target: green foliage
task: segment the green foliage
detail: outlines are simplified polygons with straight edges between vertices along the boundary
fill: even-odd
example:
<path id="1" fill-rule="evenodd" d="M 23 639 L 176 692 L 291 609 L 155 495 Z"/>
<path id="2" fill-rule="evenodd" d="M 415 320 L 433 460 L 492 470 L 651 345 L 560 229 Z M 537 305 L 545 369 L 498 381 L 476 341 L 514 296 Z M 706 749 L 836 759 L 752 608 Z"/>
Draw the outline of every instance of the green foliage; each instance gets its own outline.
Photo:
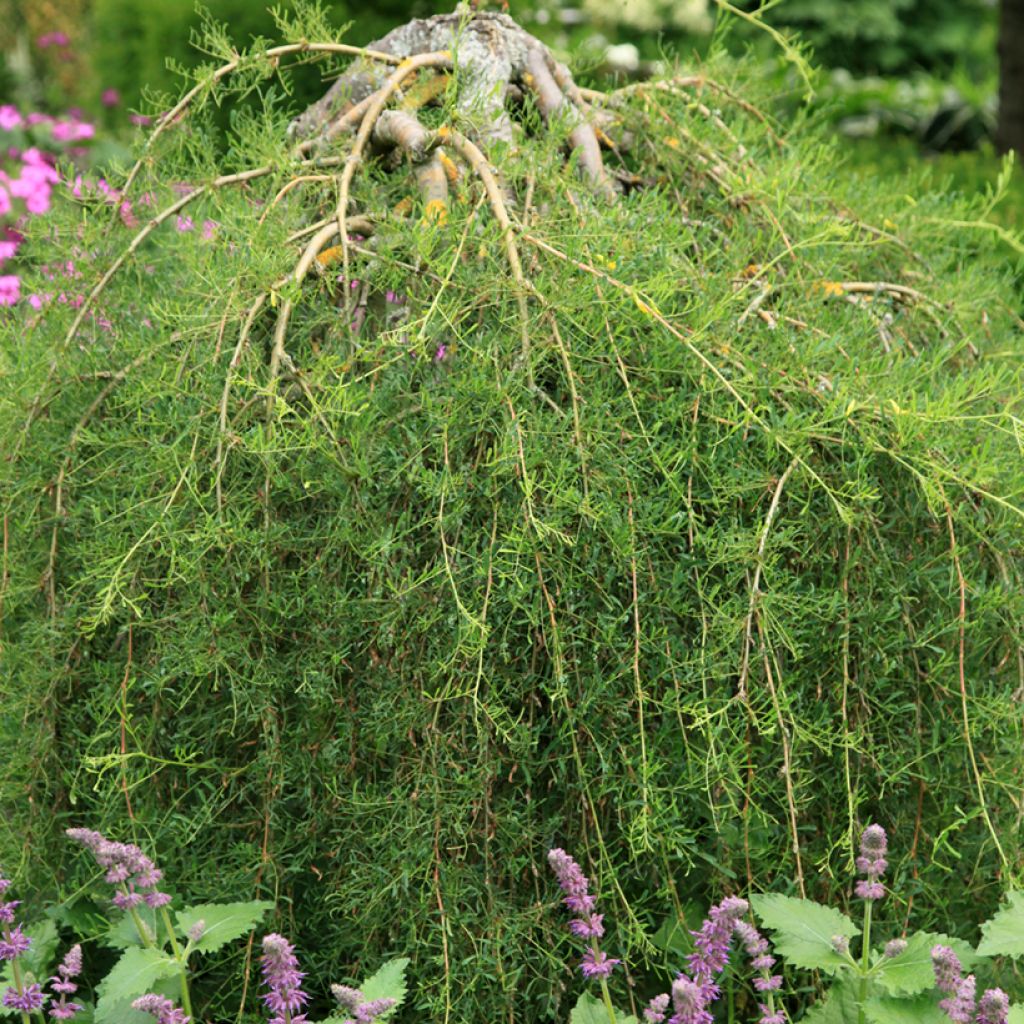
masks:
<path id="1" fill-rule="evenodd" d="M 267 900 L 224 904 L 206 904 L 186 908 L 175 914 L 175 921 L 181 936 L 186 937 L 189 931 L 199 923 L 203 924 L 199 941 L 193 944 L 193 948 L 200 952 L 207 953 L 215 951 L 234 939 L 249 933 L 275 905 Z"/>
<path id="2" fill-rule="evenodd" d="M 982 925 L 982 939 L 978 947 L 978 953 L 987 956 L 1002 956 L 1015 957 L 1024 956 L 1024 893 L 1011 891 L 1008 895 L 1008 904 Z"/>
<path id="3" fill-rule="evenodd" d="M 610 1024 L 609 1013 L 604 1002 L 589 992 L 583 991 L 569 1015 L 569 1024 Z M 627 1015 L 615 1010 L 615 1024 L 637 1024 L 637 1018 L 631 1015 Z"/>
<path id="4" fill-rule="evenodd" d="M 55 300 L 38 313 L 23 303 L 0 324 L 0 500 L 5 532 L 0 628 L 4 665 L 0 736 L 9 760 L 0 791 L 9 819 L 0 859 L 43 892 L 72 892 L 89 877 L 56 832 L 77 823 L 144 845 L 193 901 L 273 899 L 311 977 L 358 976 L 402 950 L 411 956 L 409 1016 L 463 1021 L 562 1019 L 578 995 L 566 939 L 536 872 L 551 844 L 577 850 L 603 899 L 611 955 L 626 957 L 642 990 L 652 933 L 691 898 L 720 890 L 785 888 L 844 906 L 856 822 L 876 818 L 899 840 L 892 886 L 914 894 L 914 925 L 971 936 L 1021 857 L 1013 795 L 1020 787 L 1021 584 L 1020 329 L 1009 286 L 1013 271 L 989 231 L 963 227 L 987 217 L 984 198 L 852 180 L 812 125 L 798 118 L 777 147 L 758 118 L 717 93 L 718 123 L 682 91 L 623 96 L 623 171 L 648 183 L 608 206 L 591 197 L 564 165 L 560 137 L 531 125 L 517 150 L 492 154 L 541 247 L 516 234 L 535 293 L 528 296 L 529 374 L 520 362 L 520 317 L 500 232 L 475 182 L 465 183 L 443 224 L 391 213 L 415 188 L 405 167 L 373 161 L 354 178 L 352 209 L 377 219 L 373 240 L 350 253 L 367 317 L 356 335 L 331 270 L 286 284 L 302 246 L 289 236 L 335 211 L 335 182 L 303 181 L 274 203 L 282 188 L 311 171 L 289 151 L 283 131 L 296 102 L 256 87 L 268 63 L 247 55 L 241 82 L 224 79 L 188 118 L 155 141 L 130 197 L 169 207 L 179 186 L 271 161 L 272 173 L 193 202 L 191 233 L 168 223 L 144 240 L 106 287 L 79 335 L 63 344 L 75 310 Z M 40 269 L 22 293 L 87 292 L 132 240 L 103 200 L 68 201 L 28 243 Z M 214 953 L 197 983 L 196 1016 L 235 1019 L 238 966 Z M 756 67 L 716 57 L 703 71 L 771 113 L 775 102 Z M 276 319 L 286 300 L 295 302 L 282 375 L 268 372 Z M 237 100 L 248 89 L 257 110 L 219 137 L 212 107 Z M 854 303 L 842 283 L 897 282 L 924 297 L 902 303 L 881 287 Z M 267 296 L 243 345 L 239 333 L 258 294 Z M 83 278 L 51 280 L 70 259 Z M 902 929 L 903 905 L 880 912 Z"/>
<path id="5" fill-rule="evenodd" d="M 975 958 L 973 949 L 966 943 L 943 934 L 916 932 L 907 938 L 907 945 L 903 952 L 894 957 L 882 959 L 878 965 L 876 977 L 879 984 L 890 996 L 913 995 L 932 990 L 935 982 L 931 953 L 933 947 L 940 944 L 953 949 L 966 970 L 970 970 Z"/>
<path id="6" fill-rule="evenodd" d="M 180 973 L 180 965 L 174 958 L 155 948 L 130 947 L 125 949 L 118 961 L 102 981 L 97 991 L 98 998 L 95 1010 L 95 1024 L 113 1024 L 122 1019 L 124 1014 L 132 1012 L 130 1004 L 138 996 L 155 991 L 155 983 L 177 977 Z"/>
<path id="7" fill-rule="evenodd" d="M 759 894 L 751 897 L 751 906 L 764 926 L 774 932 L 772 939 L 775 950 L 793 966 L 822 971 L 833 976 L 847 961 L 833 949 L 833 938 L 841 936 L 848 939 L 860 934 L 860 930 L 850 918 L 834 909 L 809 900 L 790 897 L 779 894 Z"/>
<path id="8" fill-rule="evenodd" d="M 360 985 L 359 989 L 367 1002 L 387 998 L 394 999 L 397 1005 L 396 1010 L 404 1002 L 407 992 L 405 973 L 411 961 L 407 958 L 397 958 L 386 963 L 374 974 Z"/>

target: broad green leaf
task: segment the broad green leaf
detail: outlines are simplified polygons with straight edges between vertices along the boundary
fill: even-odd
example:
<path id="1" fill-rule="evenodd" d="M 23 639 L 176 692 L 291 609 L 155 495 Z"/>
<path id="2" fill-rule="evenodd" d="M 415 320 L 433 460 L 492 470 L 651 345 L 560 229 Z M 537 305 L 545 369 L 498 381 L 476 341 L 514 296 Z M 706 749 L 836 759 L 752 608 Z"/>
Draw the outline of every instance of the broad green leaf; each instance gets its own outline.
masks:
<path id="1" fill-rule="evenodd" d="M 570 1014 L 570 1024 L 610 1024 L 608 1011 L 603 1001 L 597 998 L 588 992 L 583 992 Z M 634 1016 L 626 1014 L 616 1008 L 615 1013 L 616 1024 L 637 1024 L 637 1020 Z"/>
<path id="2" fill-rule="evenodd" d="M 773 941 L 776 951 L 792 965 L 809 969 L 819 969 L 833 976 L 846 961 L 833 949 L 832 940 L 835 935 L 850 938 L 859 934 L 860 930 L 851 919 L 834 909 L 812 901 L 778 894 L 762 894 L 751 897 L 752 908 L 767 929 L 774 931 Z"/>
<path id="3" fill-rule="evenodd" d="M 132 1009 L 131 1002 L 142 992 L 137 994 L 119 1001 L 101 999 L 91 1011 L 91 1024 L 154 1024 L 153 1016 Z M 145 991 L 167 996 L 180 1006 L 181 986 L 179 977 L 171 977 L 154 981 Z M 77 1015 L 74 1023 L 79 1024 Z"/>
<path id="4" fill-rule="evenodd" d="M 99 996 L 95 1014 L 96 1024 L 119 1024 L 118 1012 L 138 996 L 154 990 L 153 985 L 160 980 L 170 978 L 180 973 L 180 967 L 174 959 L 157 949 L 142 949 L 133 947 L 124 951 L 118 961 L 100 984 L 97 990 Z"/>
<path id="5" fill-rule="evenodd" d="M 54 921 L 48 919 L 22 927 L 23 932 L 33 940 L 29 949 L 19 957 L 18 963 L 21 968 L 23 979 L 26 983 L 37 982 L 44 986 L 46 980 L 53 972 L 58 941 L 57 929 Z M 13 974 L 11 962 L 6 962 L 0 976 L 0 990 L 5 990 L 7 986 L 13 985 Z M 6 1016 L 13 1016 L 18 1012 L 0 1005 L 0 1013 Z"/>
<path id="6" fill-rule="evenodd" d="M 183 936 L 200 921 L 204 922 L 203 934 L 194 948 L 205 953 L 215 951 L 231 941 L 249 933 L 256 926 L 267 911 L 273 909 L 274 903 L 266 901 L 251 901 L 220 904 L 205 904 L 186 908 L 176 914 L 176 924 Z"/>
<path id="7" fill-rule="evenodd" d="M 1008 905 L 999 910 L 991 919 L 981 926 L 982 939 L 978 947 L 978 953 L 985 956 L 1001 955 L 1013 957 L 1024 955 L 1024 892 L 1017 891 L 1008 893 Z"/>
<path id="8" fill-rule="evenodd" d="M 108 922 L 105 910 L 93 898 L 81 897 L 72 901 L 55 905 L 45 910 L 46 916 L 72 930 L 78 937 L 90 939 L 105 931 Z M 80 1019 L 76 1016 L 76 1022 Z"/>
<path id="9" fill-rule="evenodd" d="M 920 994 L 909 998 L 871 997 L 865 1002 L 865 1013 L 871 1024 L 949 1024 L 949 1019 L 938 1006 L 938 998 L 933 994 Z"/>
<path id="10" fill-rule="evenodd" d="M 1008 1017 L 1008 1024 L 1024 1024 L 1024 1004 L 1016 1004 L 1012 1006 L 1011 1005 Z"/>
<path id="11" fill-rule="evenodd" d="M 858 1024 L 858 1013 L 856 991 L 851 983 L 837 983 L 832 986 L 822 1001 L 811 1007 L 800 1020 L 800 1024 Z"/>
<path id="12" fill-rule="evenodd" d="M 882 959 L 876 978 L 890 995 L 913 994 L 928 991 L 935 985 L 930 949 L 939 944 L 952 947 L 965 967 L 969 967 L 976 958 L 971 947 L 961 940 L 937 933 L 917 933 L 908 938 L 905 951 L 896 957 Z"/>
<path id="13" fill-rule="evenodd" d="M 374 974 L 360 985 L 359 989 L 363 994 L 366 1001 L 384 998 L 391 998 L 396 1000 L 396 1010 L 405 998 L 407 990 L 405 979 L 405 972 L 410 962 L 409 958 L 402 957 L 392 960 L 385 964 Z"/>

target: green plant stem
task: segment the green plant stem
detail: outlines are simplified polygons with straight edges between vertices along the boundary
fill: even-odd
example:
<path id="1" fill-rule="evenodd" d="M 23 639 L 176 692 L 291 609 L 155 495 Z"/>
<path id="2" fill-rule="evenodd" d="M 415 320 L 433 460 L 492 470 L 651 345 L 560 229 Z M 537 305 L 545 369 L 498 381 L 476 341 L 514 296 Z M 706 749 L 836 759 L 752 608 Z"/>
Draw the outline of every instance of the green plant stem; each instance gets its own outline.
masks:
<path id="1" fill-rule="evenodd" d="M 183 956 L 176 939 L 174 928 L 165 905 L 161 910 L 161 915 L 169 936 L 174 957 L 181 966 L 181 994 L 182 1006 L 186 1014 L 191 1018 L 192 1014 L 189 985 L 187 976 L 188 972 L 187 957 Z"/>
<path id="2" fill-rule="evenodd" d="M 873 904 L 873 900 L 865 900 L 861 973 L 858 1002 L 858 1018 L 859 1024 L 865 1024 L 865 1014 L 864 1005 L 867 999 L 868 977 L 870 969 L 870 935 Z"/>
<path id="3" fill-rule="evenodd" d="M 612 1003 L 608 986 L 605 978 L 601 978 L 600 983 L 603 1000 L 609 1017 L 610 1024 L 616 1024 L 616 1015 L 614 1007 Z"/>
<path id="4" fill-rule="evenodd" d="M 150 939 L 147 928 L 139 916 L 134 906 L 129 906 L 128 911 L 135 925 L 141 941 L 145 948 L 152 948 L 154 945 L 154 941 Z M 122 884 L 121 890 L 127 895 L 128 892 L 127 887 Z"/>
<path id="5" fill-rule="evenodd" d="M 24 994 L 24 985 L 21 971 L 16 959 L 11 959 L 12 973 L 15 987 L 19 995 Z M 27 1011 L 21 1010 L 20 1015 L 22 1020 L 22 1024 L 30 1024 L 30 1018 Z"/>

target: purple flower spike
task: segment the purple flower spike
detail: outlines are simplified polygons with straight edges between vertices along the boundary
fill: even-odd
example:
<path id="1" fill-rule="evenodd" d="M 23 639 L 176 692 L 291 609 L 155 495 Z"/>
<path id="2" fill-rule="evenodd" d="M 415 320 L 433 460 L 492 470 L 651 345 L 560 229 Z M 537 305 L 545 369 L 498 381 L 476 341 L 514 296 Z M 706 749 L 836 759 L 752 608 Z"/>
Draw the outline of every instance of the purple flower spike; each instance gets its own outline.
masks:
<path id="1" fill-rule="evenodd" d="M 573 858 L 560 848 L 549 850 L 548 861 L 566 895 L 562 901 L 568 909 L 578 915 L 569 925 L 571 932 L 577 937 L 591 940 L 580 963 L 580 968 L 585 978 L 606 978 L 621 961 L 610 957 L 598 947 L 596 940 L 604 935 L 603 916 L 594 912 L 596 900 L 589 892 L 589 881 Z"/>
<path id="2" fill-rule="evenodd" d="M 670 1000 L 670 997 L 667 993 L 656 996 L 650 1000 L 647 1008 L 643 1011 L 645 1020 L 652 1024 L 661 1024 L 665 1019 Z"/>
<path id="3" fill-rule="evenodd" d="M 729 952 L 732 934 L 739 920 L 749 909 L 748 901 L 737 897 L 728 897 L 716 906 L 712 907 L 700 930 L 692 933 L 696 951 L 687 958 L 690 977 L 701 987 L 705 1003 L 709 1004 L 719 997 L 719 989 L 713 980 L 715 975 L 719 974 L 729 962 Z"/>
<path id="4" fill-rule="evenodd" d="M 884 897 L 885 889 L 879 880 L 888 866 L 885 857 L 887 850 L 887 837 L 884 829 L 875 823 L 865 827 L 861 837 L 860 854 L 856 860 L 857 870 L 866 876 L 855 884 L 855 893 L 858 898 L 869 900 L 877 900 Z"/>
<path id="5" fill-rule="evenodd" d="M 157 994 L 150 993 L 142 996 L 133 1001 L 131 1005 L 137 1011 L 149 1014 L 156 1018 L 158 1024 L 189 1024 L 190 1018 L 180 1009 L 176 1007 L 171 999 Z"/>
<path id="6" fill-rule="evenodd" d="M 758 1024 L 786 1024 L 785 1014 L 780 1010 L 774 1011 L 765 1004 L 759 1004 L 759 1009 L 762 1015 L 759 1020 Z"/>
<path id="7" fill-rule="evenodd" d="M 11 929 L 5 929 L 0 940 L 0 960 L 14 960 L 30 948 L 32 942 L 31 937 L 24 935 L 20 924 Z"/>
<path id="8" fill-rule="evenodd" d="M 67 996 L 74 994 L 77 989 L 77 984 L 71 980 L 81 972 L 82 966 L 82 957 L 81 946 L 76 944 L 67 953 L 63 961 L 57 968 L 57 975 L 49 979 L 53 990 L 60 995 L 60 1001 L 52 1004 L 48 1012 L 53 1019 L 66 1020 L 71 1018 L 82 1009 L 82 1005 L 67 1001 Z"/>
<path id="9" fill-rule="evenodd" d="M 713 1024 L 713 1017 L 705 1007 L 707 1002 L 702 985 L 684 976 L 680 976 L 673 984 L 672 989 L 673 1016 L 669 1020 L 669 1024 Z"/>
<path id="10" fill-rule="evenodd" d="M 1009 1009 L 1009 1000 L 1007 994 L 998 988 L 986 990 L 980 1000 L 978 1007 L 979 1012 L 976 1024 L 1007 1024 Z"/>
<path id="11" fill-rule="evenodd" d="M 264 937 L 261 960 L 263 980 L 270 991 L 262 997 L 268 1008 L 274 1015 L 269 1024 L 306 1024 L 306 1015 L 300 1012 L 310 998 L 300 987 L 305 974 L 298 970 L 298 961 L 294 954 L 294 947 L 281 935 L 273 933 Z"/>
<path id="12" fill-rule="evenodd" d="M 607 954 L 592 946 L 587 948 L 581 961 L 580 968 L 585 978 L 591 978 L 595 977 L 606 978 L 611 974 L 615 966 L 621 963 L 620 959 L 609 958 Z"/>
<path id="13" fill-rule="evenodd" d="M 7 987 L 2 1000 L 3 1005 L 11 1009 L 29 1013 L 36 1011 L 42 1008 L 45 998 L 38 984 L 33 983 L 25 986 L 20 993 L 16 987 Z"/>
<path id="14" fill-rule="evenodd" d="M 98 865 L 105 869 L 105 881 L 120 888 L 111 899 L 117 909 L 128 911 L 142 903 L 154 909 L 165 906 L 172 901 L 170 895 L 156 889 L 164 874 L 144 852 L 135 845 L 110 841 L 100 833 L 89 829 L 72 828 L 65 831 L 67 835 L 87 848 L 93 855 Z"/>
<path id="15" fill-rule="evenodd" d="M 962 965 L 954 951 L 948 947 L 936 944 L 931 950 L 931 958 L 937 987 L 943 992 L 952 993 L 962 974 Z"/>

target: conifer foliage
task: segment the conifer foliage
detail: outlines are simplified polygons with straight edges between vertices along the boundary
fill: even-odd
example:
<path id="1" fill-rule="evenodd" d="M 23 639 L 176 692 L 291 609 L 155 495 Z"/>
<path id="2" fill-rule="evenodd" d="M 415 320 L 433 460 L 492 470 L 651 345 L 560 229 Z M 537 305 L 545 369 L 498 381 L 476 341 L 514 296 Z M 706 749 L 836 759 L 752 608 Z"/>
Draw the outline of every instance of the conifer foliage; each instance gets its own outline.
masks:
<path id="1" fill-rule="evenodd" d="M 904 181 L 855 190 L 809 120 L 778 121 L 771 83 L 758 66 L 722 57 L 606 93 L 583 88 L 549 51 L 503 15 L 462 10 L 405 26 L 365 50 L 345 45 L 312 7 L 280 18 L 281 40 L 240 49 L 213 23 L 202 42 L 210 56 L 177 102 L 164 104 L 138 160 L 101 192 L 84 183 L 32 230 L 38 272 L 0 322 L 2 735 L 9 766 L 0 783 L 7 821 L 0 856 L 50 892 L 82 871 L 56 837 L 66 823 L 140 834 L 191 901 L 274 899 L 318 977 L 408 954 L 411 1006 L 433 1020 L 537 1020 L 566 1005 L 568 945 L 536 867 L 550 847 L 572 848 L 597 887 L 643 1004 L 643 975 L 691 894 L 743 887 L 830 899 L 839 890 L 858 819 L 878 820 L 902 839 L 887 872 L 927 898 L 882 913 L 929 914 L 913 924 L 957 934 L 996 906 L 999 874 L 1019 866 L 1022 652 L 1021 323 L 985 217 L 996 197 L 922 195 Z M 288 82 L 314 62 L 336 85 L 308 112 L 292 108 Z M 228 1019 L 239 1007 L 224 1003 L 210 985 L 208 1015 Z M 214 109 L 235 104 L 229 138 L 217 134 Z"/>

